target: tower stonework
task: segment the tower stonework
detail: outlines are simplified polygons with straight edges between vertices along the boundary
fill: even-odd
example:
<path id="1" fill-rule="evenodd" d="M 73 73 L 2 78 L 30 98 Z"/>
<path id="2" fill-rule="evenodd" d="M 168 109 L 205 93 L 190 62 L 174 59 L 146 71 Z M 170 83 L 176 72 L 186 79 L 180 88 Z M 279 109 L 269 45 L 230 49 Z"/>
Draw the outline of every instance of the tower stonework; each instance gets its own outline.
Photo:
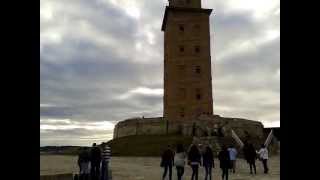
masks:
<path id="1" fill-rule="evenodd" d="M 171 122 L 187 121 L 192 120 L 202 114 L 213 115 L 212 83 L 211 68 L 210 41 L 210 32 L 209 19 L 212 9 L 205 9 L 201 8 L 201 0 L 169 0 L 169 6 L 166 7 L 162 27 L 164 34 L 164 110 L 163 115 L 165 119 Z"/>
<path id="2" fill-rule="evenodd" d="M 176 7 L 182 7 L 197 8 L 201 8 L 201 0 L 169 0 L 169 6 Z"/>

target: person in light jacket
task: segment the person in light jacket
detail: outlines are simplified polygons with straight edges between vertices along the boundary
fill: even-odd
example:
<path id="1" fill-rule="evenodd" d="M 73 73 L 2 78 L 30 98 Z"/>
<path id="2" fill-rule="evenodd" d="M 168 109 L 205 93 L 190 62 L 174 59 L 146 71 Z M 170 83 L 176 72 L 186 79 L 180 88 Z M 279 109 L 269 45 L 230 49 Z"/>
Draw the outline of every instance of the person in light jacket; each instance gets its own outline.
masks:
<path id="1" fill-rule="evenodd" d="M 236 160 L 238 152 L 237 151 L 236 149 L 232 144 L 228 149 L 230 157 L 231 164 L 233 173 L 235 173 L 236 165 Z"/>
<path id="2" fill-rule="evenodd" d="M 264 169 L 264 173 L 267 174 L 269 170 L 267 163 L 268 159 L 268 150 L 264 144 L 262 146 L 261 144 L 261 149 L 256 153 L 259 155 L 259 159 L 262 161 Z"/>
<path id="3" fill-rule="evenodd" d="M 182 180 L 182 177 L 184 173 L 184 169 L 185 163 L 186 154 L 185 152 L 182 144 L 178 144 L 177 146 L 177 150 L 174 157 L 174 165 L 176 166 L 177 174 L 177 178 L 178 180 Z"/>

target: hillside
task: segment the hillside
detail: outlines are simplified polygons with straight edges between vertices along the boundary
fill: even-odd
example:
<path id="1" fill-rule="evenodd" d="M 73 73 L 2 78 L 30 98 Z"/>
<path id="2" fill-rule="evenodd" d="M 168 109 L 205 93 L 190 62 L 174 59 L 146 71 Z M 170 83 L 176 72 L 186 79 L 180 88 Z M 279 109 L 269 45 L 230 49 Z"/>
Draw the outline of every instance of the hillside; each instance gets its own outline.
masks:
<path id="1" fill-rule="evenodd" d="M 83 147 L 80 146 L 43 146 L 45 147 L 40 147 L 40 155 L 43 154 L 48 155 L 52 154 L 57 155 L 57 154 L 66 155 L 77 155 L 79 153 L 79 149 Z"/>

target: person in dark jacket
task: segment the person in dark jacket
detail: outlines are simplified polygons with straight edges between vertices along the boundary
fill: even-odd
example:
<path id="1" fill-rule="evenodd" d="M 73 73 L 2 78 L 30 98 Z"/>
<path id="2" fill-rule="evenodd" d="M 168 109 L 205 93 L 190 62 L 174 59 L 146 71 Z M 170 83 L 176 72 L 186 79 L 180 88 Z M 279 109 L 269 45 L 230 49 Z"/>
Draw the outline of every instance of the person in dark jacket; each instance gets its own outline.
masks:
<path id="1" fill-rule="evenodd" d="M 163 175 L 162 178 L 164 180 L 166 176 L 168 169 L 169 171 L 169 180 L 173 179 L 172 178 L 172 167 L 174 163 L 174 153 L 171 149 L 169 145 L 168 145 L 167 149 L 163 152 L 161 162 L 161 167 L 165 168 L 164 169 Z"/>
<path id="2" fill-rule="evenodd" d="M 88 180 L 89 178 L 90 171 L 89 167 L 90 161 L 90 155 L 86 147 L 84 147 L 79 154 L 78 159 L 79 171 L 80 169 L 79 175 L 79 179 L 82 180 Z"/>
<path id="3" fill-rule="evenodd" d="M 99 147 L 97 147 L 96 143 L 93 143 L 93 147 L 92 147 L 90 155 L 91 167 L 91 179 L 94 180 L 99 178 L 100 172 L 101 155 L 101 151 Z"/>
<path id="4" fill-rule="evenodd" d="M 78 174 L 75 174 L 73 178 L 73 180 L 79 180 L 79 178 Z"/>
<path id="5" fill-rule="evenodd" d="M 188 164 L 191 166 L 192 170 L 192 176 L 191 180 L 198 180 L 198 169 L 200 164 L 201 166 L 201 156 L 200 152 L 198 148 L 195 144 L 192 144 L 188 153 Z"/>
<path id="6" fill-rule="evenodd" d="M 213 179 L 212 178 L 212 168 L 214 168 L 214 158 L 212 150 L 209 145 L 205 149 L 205 151 L 203 155 L 203 165 L 205 168 L 205 180 L 207 180 L 207 179 L 209 175 L 209 180 Z"/>
<path id="7" fill-rule="evenodd" d="M 245 142 L 243 149 L 244 155 L 244 156 L 246 160 L 249 165 L 250 169 L 250 174 L 253 174 L 252 169 L 254 170 L 254 174 L 256 174 L 256 167 L 255 162 L 257 157 L 255 148 L 254 148 L 252 144 L 248 142 Z"/>
<path id="8" fill-rule="evenodd" d="M 228 171 L 230 167 L 230 158 L 229 151 L 228 151 L 226 146 L 223 146 L 221 151 L 219 153 L 218 158 L 220 162 L 220 167 L 222 170 L 222 179 L 224 179 L 224 176 L 226 180 L 228 180 Z"/>

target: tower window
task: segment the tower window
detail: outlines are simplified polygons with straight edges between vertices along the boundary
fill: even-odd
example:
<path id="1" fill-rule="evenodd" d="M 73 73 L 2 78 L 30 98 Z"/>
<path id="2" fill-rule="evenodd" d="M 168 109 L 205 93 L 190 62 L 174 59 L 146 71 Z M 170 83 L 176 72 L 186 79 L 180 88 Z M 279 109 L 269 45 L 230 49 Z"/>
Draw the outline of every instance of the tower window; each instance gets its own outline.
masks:
<path id="1" fill-rule="evenodd" d="M 196 66 L 195 72 L 198 74 L 202 73 L 201 72 L 200 66 Z"/>
<path id="2" fill-rule="evenodd" d="M 195 51 L 196 53 L 200 53 L 200 46 L 195 46 Z"/>
<path id="3" fill-rule="evenodd" d="M 196 89 L 196 99 L 199 100 L 201 99 L 201 90 L 200 89 Z"/>
<path id="4" fill-rule="evenodd" d="M 182 117 L 182 119 L 185 115 L 185 110 L 182 106 L 180 109 L 180 117 Z"/>
<path id="5" fill-rule="evenodd" d="M 184 25 L 179 25 L 179 28 L 180 32 L 184 32 Z"/>
<path id="6" fill-rule="evenodd" d="M 180 46 L 179 48 L 180 52 L 184 52 L 184 46 Z"/>
<path id="7" fill-rule="evenodd" d="M 201 95 L 199 94 L 196 95 L 197 100 L 200 100 L 201 99 Z"/>

